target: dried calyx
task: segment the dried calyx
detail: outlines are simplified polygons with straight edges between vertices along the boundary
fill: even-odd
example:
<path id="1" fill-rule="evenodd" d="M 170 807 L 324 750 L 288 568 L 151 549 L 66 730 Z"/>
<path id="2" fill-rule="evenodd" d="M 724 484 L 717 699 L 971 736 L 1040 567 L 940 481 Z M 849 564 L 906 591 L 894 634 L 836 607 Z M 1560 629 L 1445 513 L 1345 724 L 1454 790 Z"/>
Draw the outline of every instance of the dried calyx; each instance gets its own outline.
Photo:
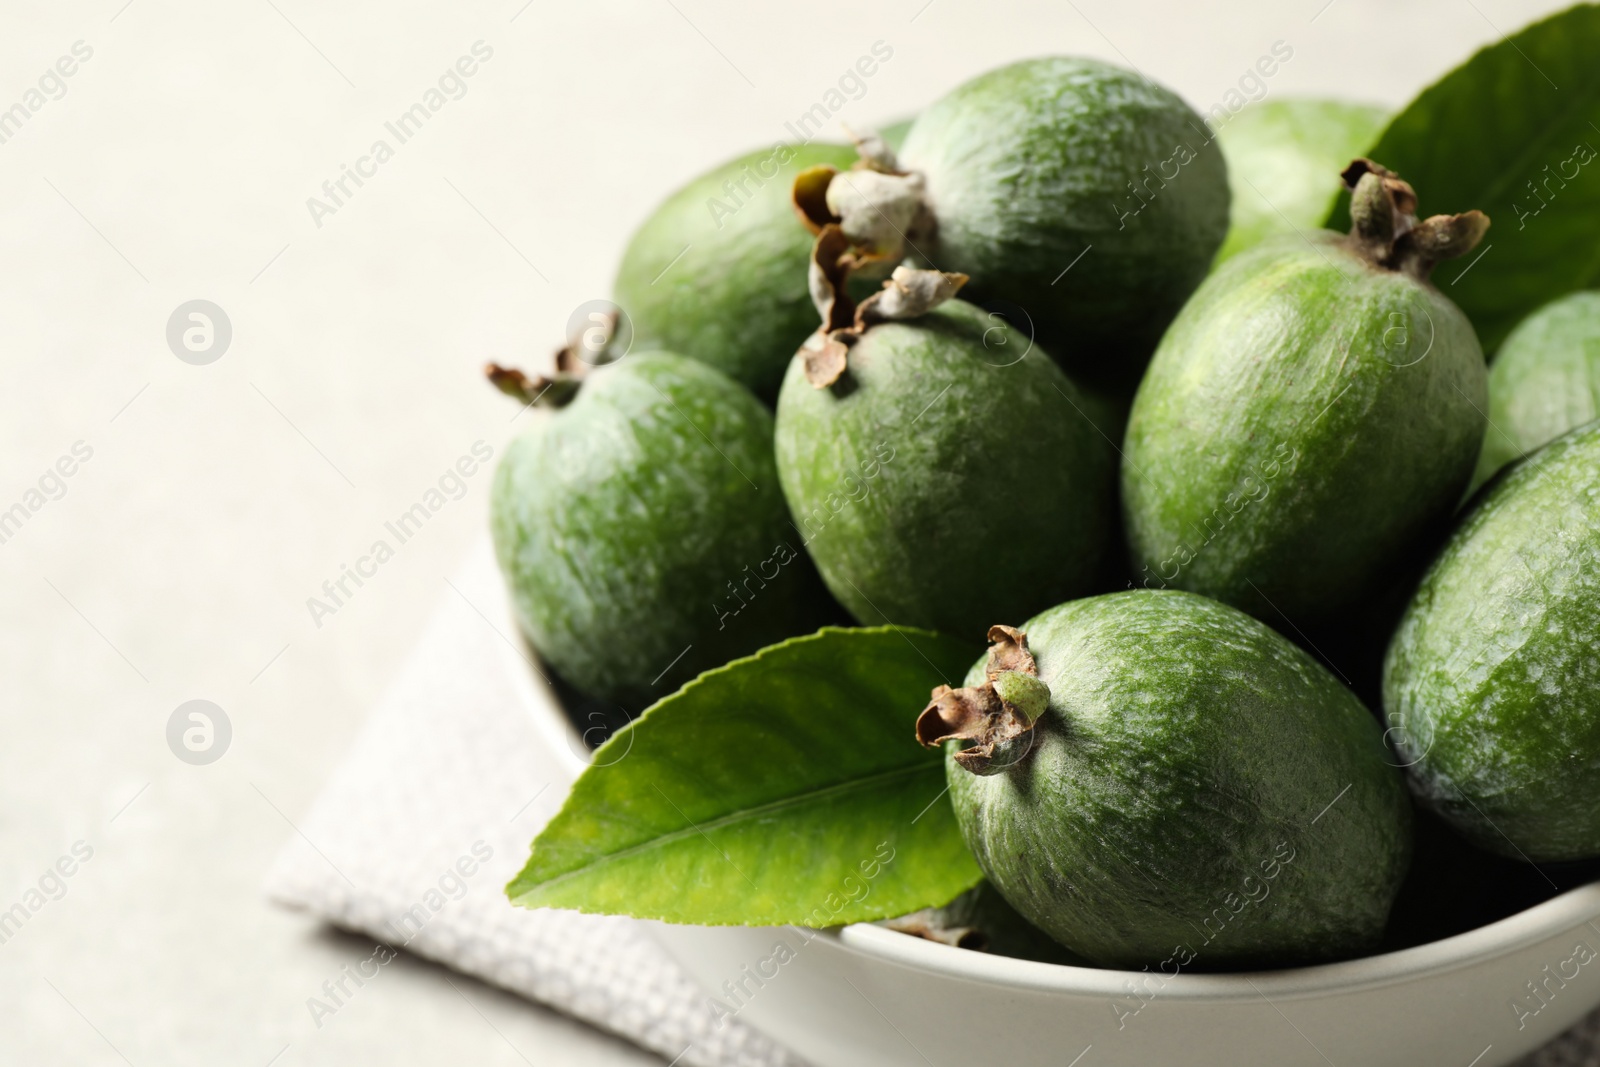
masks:
<path id="1" fill-rule="evenodd" d="M 582 380 L 592 369 L 612 360 L 593 362 L 579 357 L 579 350 L 588 351 L 582 338 L 574 338 L 555 352 L 553 360 L 554 370 L 550 375 L 530 376 L 518 369 L 507 367 L 491 362 L 485 366 L 485 375 L 502 392 L 526 404 L 552 408 L 564 407 L 576 397 Z M 610 312 L 604 327 L 606 344 L 616 336 L 620 316 L 615 312 Z M 604 353 L 605 345 L 599 345 L 599 350 Z"/>
<path id="2" fill-rule="evenodd" d="M 892 150 L 875 133 L 854 139 L 859 159 L 850 170 L 842 172 L 829 165 L 810 168 L 797 175 L 792 192 L 792 204 L 808 229 L 819 236 L 828 226 L 837 226 L 859 257 L 858 270 L 875 263 L 892 266 L 918 241 L 932 235 L 933 215 L 926 201 L 924 178 L 919 174 L 901 170 Z"/>
<path id="3" fill-rule="evenodd" d="M 909 248 L 932 232 L 932 215 L 926 204 L 922 177 L 899 170 L 893 153 L 877 135 L 855 138 L 859 159 L 853 169 L 843 173 L 830 166 L 813 167 L 797 175 L 792 194 L 796 213 L 815 236 L 808 277 L 811 296 L 822 320 L 822 327 L 801 349 L 809 382 L 818 389 L 833 384 L 845 370 L 848 349 L 873 323 L 915 318 L 953 296 L 968 279 L 965 275 L 896 267 Z M 883 289 L 856 305 L 848 291 L 851 277 L 880 278 L 893 267 Z"/>
<path id="4" fill-rule="evenodd" d="M 1491 221 L 1478 209 L 1455 215 L 1436 215 L 1420 221 L 1416 218 L 1417 196 L 1411 186 L 1389 170 L 1367 159 L 1357 158 L 1340 175 L 1351 192 L 1352 229 L 1347 239 L 1351 247 L 1375 266 L 1405 272 L 1425 281 L 1438 262 L 1467 254 L 1479 244 Z"/>
<path id="5" fill-rule="evenodd" d="M 956 762 L 973 774 L 995 774 L 1019 762 L 1031 748 L 1033 728 L 1049 706 L 1050 690 L 1038 676 L 1037 666 L 1027 646 L 1026 634 L 1011 627 L 996 625 L 987 634 L 991 643 L 986 668 L 986 681 L 981 685 L 955 689 L 939 685 L 916 722 L 917 739 L 928 748 L 953 739 L 970 742 L 954 755 Z"/>
<path id="6" fill-rule="evenodd" d="M 952 924 L 943 913 L 944 909 L 928 908 L 906 915 L 887 920 L 882 925 L 897 932 L 960 948 L 981 951 L 988 949 L 990 939 L 985 932 L 971 925 Z"/>
<path id="7" fill-rule="evenodd" d="M 896 267 L 881 289 L 856 305 L 846 290 L 847 270 L 834 260 L 831 266 L 824 265 L 832 246 L 823 239 L 830 237 L 825 231 L 817 244 L 811 267 L 812 292 L 825 321 L 822 327 L 808 338 L 799 351 L 808 381 L 817 389 L 832 385 L 846 370 L 848 351 L 873 325 L 884 322 L 909 320 L 925 314 L 955 295 L 969 279 L 964 274 Z"/>

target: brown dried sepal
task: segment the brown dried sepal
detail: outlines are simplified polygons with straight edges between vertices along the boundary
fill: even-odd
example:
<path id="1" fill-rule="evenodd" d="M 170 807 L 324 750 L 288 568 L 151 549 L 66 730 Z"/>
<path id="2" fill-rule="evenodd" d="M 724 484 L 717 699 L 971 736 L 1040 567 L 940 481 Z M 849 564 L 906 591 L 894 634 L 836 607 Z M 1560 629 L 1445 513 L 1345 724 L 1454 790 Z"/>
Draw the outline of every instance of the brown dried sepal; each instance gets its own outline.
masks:
<path id="1" fill-rule="evenodd" d="M 574 336 L 554 352 L 554 365 L 556 373 L 574 378 L 582 378 L 597 365 L 602 365 L 615 359 L 607 349 L 616 338 L 621 321 L 621 311 L 615 308 L 604 315 L 604 340 L 596 351 L 598 363 L 582 359 L 578 353 L 584 347 L 582 335 Z"/>
<path id="2" fill-rule="evenodd" d="M 597 366 L 622 357 L 608 353 L 607 348 L 616 337 L 621 320 L 620 312 L 615 309 L 606 313 L 604 344 L 598 349 L 599 363 L 584 359 L 579 354 L 583 347 L 583 337 L 574 337 L 553 353 L 553 374 L 531 376 L 519 369 L 506 367 L 490 361 L 485 368 L 485 375 L 498 390 L 526 404 L 558 408 L 564 406 L 575 398 L 583 379 Z"/>
<path id="3" fill-rule="evenodd" d="M 819 234 L 828 224 L 836 224 L 840 221 L 827 206 L 826 195 L 829 185 L 838 172 L 833 166 L 824 164 L 805 169 L 796 176 L 791 192 L 791 203 L 800 220 L 812 234 Z"/>
<path id="4" fill-rule="evenodd" d="M 808 381 L 817 389 L 834 385 L 846 370 L 848 350 L 872 323 L 914 318 L 954 295 L 968 279 L 965 275 L 895 270 L 881 291 L 865 299 L 858 309 L 847 288 L 852 275 L 876 279 L 902 258 L 910 236 L 931 234 L 935 222 L 925 200 L 920 177 L 901 170 L 891 149 L 874 133 L 859 138 L 852 134 L 859 157 L 851 171 L 860 175 L 836 211 L 828 196 L 841 171 L 827 164 L 801 170 L 791 186 L 791 203 L 799 219 L 815 237 L 808 267 L 808 289 L 821 320 L 820 329 L 799 349 Z"/>
<path id="5" fill-rule="evenodd" d="M 1369 159 L 1357 158 L 1340 175 L 1351 192 L 1352 228 L 1347 238 L 1348 245 L 1375 266 L 1408 273 L 1425 281 L 1439 262 L 1467 254 L 1480 243 L 1491 221 L 1477 209 L 1456 215 L 1436 215 L 1420 221 L 1416 217 L 1418 202 L 1414 189 L 1394 173 Z"/>
<path id="6" fill-rule="evenodd" d="M 854 258 L 849 241 L 836 223 L 827 223 L 818 230 L 808 270 L 808 283 L 813 302 L 823 320 L 820 329 L 809 337 L 799 350 L 807 380 L 816 388 L 824 388 L 836 382 L 845 370 L 848 348 L 857 339 L 848 332 L 854 321 L 856 307 L 848 293 L 847 284 Z"/>
<path id="7" fill-rule="evenodd" d="M 848 277 L 855 263 L 855 258 L 848 239 L 836 223 L 828 223 L 817 232 L 808 269 L 808 284 L 813 303 L 822 319 L 821 331 L 827 333 L 850 326 L 854 321 L 855 307 L 847 288 Z"/>
<path id="8" fill-rule="evenodd" d="M 916 724 L 917 739 L 924 747 L 936 747 L 951 739 L 971 742 L 954 755 L 956 762 L 974 774 L 992 773 L 998 749 L 1030 733 L 1036 724 L 1023 711 L 1001 699 L 994 686 L 995 678 L 1006 671 L 1038 676 L 1037 665 L 1027 647 L 1026 633 L 1008 626 L 996 625 L 987 633 L 991 643 L 986 666 L 986 680 L 982 685 L 955 689 L 941 685 L 932 691 L 930 702 L 920 714 Z"/>
<path id="9" fill-rule="evenodd" d="M 808 285 L 826 336 L 857 327 L 855 306 L 846 290 L 853 275 L 876 281 L 902 260 L 908 245 L 931 236 L 936 226 L 921 176 L 901 170 L 893 152 L 876 133 L 858 137 L 852 133 L 859 159 L 844 176 L 835 166 L 823 164 L 798 172 L 791 186 L 791 206 L 802 223 L 815 237 L 809 268 Z M 807 377 L 817 389 L 832 385 L 843 372 L 842 357 L 854 338 L 835 337 L 833 341 L 806 342 L 816 358 L 806 358 Z M 909 314 L 894 314 L 884 307 L 884 319 L 914 317 Z"/>
<path id="10" fill-rule="evenodd" d="M 843 374 L 847 366 L 847 353 L 853 338 L 847 331 L 839 331 L 838 336 L 819 331 L 808 338 L 799 351 L 807 380 L 816 388 L 824 388 L 836 382 Z"/>
<path id="11" fill-rule="evenodd" d="M 491 362 L 486 365 L 485 373 L 492 384 L 502 392 L 526 404 L 547 407 L 562 407 L 575 398 L 583 379 L 594 366 L 577 355 L 578 341 L 574 340 L 555 351 L 553 359 L 554 372 L 549 375 L 531 376 L 519 369 L 504 366 Z M 610 316 L 608 337 L 614 334 L 619 318 L 614 311 Z"/>
<path id="12" fill-rule="evenodd" d="M 849 275 L 874 258 L 858 256 L 836 224 L 823 227 L 814 244 L 808 279 L 813 299 L 824 323 L 799 349 L 808 382 L 818 389 L 833 385 L 845 372 L 849 350 L 874 324 L 918 318 L 955 295 L 969 279 L 965 274 L 897 267 L 881 289 L 856 305 L 847 290 Z"/>
<path id="13" fill-rule="evenodd" d="M 951 926 L 942 920 L 941 909 L 925 909 L 908 915 L 886 920 L 883 925 L 894 931 L 955 947 L 979 951 L 987 950 L 989 938 L 985 932 L 973 926 Z"/>
<path id="14" fill-rule="evenodd" d="M 490 361 L 485 368 L 485 375 L 497 389 L 525 404 L 546 407 L 562 407 L 575 398 L 583 375 L 558 372 L 550 376 L 529 376 L 519 369 L 505 367 Z"/>
<path id="15" fill-rule="evenodd" d="M 791 204 L 803 225 L 815 236 L 827 225 L 840 223 L 842 219 L 827 205 L 828 188 L 840 171 L 828 163 L 807 168 L 797 174 L 791 189 Z M 908 173 L 900 169 L 894 153 L 876 132 L 869 131 L 860 137 L 846 128 L 859 154 L 852 170 L 867 170 L 902 176 Z"/>
<path id="16" fill-rule="evenodd" d="M 1490 225 L 1490 218 L 1481 211 L 1472 210 L 1461 214 L 1432 216 L 1418 223 L 1408 235 L 1409 252 L 1413 255 L 1416 263 L 1413 272 L 1425 278 L 1439 262 L 1468 254 L 1480 243 Z"/>
<path id="17" fill-rule="evenodd" d="M 955 296 L 968 281 L 970 276 L 962 273 L 897 267 L 889 279 L 885 280 L 880 290 L 863 300 L 856 313 L 855 327 L 859 332 L 878 322 L 902 321 L 919 317 Z"/>
<path id="18" fill-rule="evenodd" d="M 1003 625 L 995 625 L 989 629 L 987 636 L 991 644 L 986 673 L 991 682 L 1000 672 L 1014 671 L 1037 676 L 1038 672 L 1035 660 L 1028 648 L 1026 633 L 1015 628 Z"/>
<path id="19" fill-rule="evenodd" d="M 907 174 L 899 165 L 896 154 L 876 130 L 868 130 L 859 136 L 846 126 L 846 132 L 857 150 L 858 158 L 852 169 L 868 169 L 891 174 Z"/>

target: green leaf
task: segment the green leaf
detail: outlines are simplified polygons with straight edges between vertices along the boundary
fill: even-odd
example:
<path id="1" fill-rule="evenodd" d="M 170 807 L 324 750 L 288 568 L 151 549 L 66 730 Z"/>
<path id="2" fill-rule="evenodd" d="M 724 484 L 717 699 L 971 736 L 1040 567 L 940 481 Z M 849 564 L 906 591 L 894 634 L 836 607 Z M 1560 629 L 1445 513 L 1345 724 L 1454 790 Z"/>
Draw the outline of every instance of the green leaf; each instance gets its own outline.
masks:
<path id="1" fill-rule="evenodd" d="M 936 684 L 958 685 L 980 650 L 926 631 L 884 628 L 821 630 L 708 672 L 653 707 L 598 749 L 561 810 L 534 842 L 530 861 L 506 889 L 514 903 L 705 925 L 831 925 L 889 917 L 945 903 L 980 880 L 980 872 L 965 848 L 947 799 L 942 755 L 917 744 L 914 720 Z"/>
<path id="2" fill-rule="evenodd" d="M 1399 174 L 1416 189 L 1422 216 L 1482 209 L 1493 221 L 1481 248 L 1462 259 L 1439 265 L 1433 282 L 1471 317 L 1486 351 L 1493 351 L 1519 319 L 1556 297 L 1600 282 L 1600 31 L 1600 6 L 1584 4 L 1553 16 L 1483 50 L 1422 93 L 1393 120 L 1366 155 Z M 1330 215 L 1328 227 L 1342 232 L 1349 228 L 1347 195 Z"/>
<path id="3" fill-rule="evenodd" d="M 1343 188 L 1340 172 L 1381 133 L 1389 117 L 1383 108 L 1337 100 L 1290 98 L 1268 100 L 1245 107 L 1220 127 L 1216 135 L 1227 163 L 1232 196 L 1229 231 L 1214 261 L 1218 264 L 1268 237 L 1318 227 Z"/>

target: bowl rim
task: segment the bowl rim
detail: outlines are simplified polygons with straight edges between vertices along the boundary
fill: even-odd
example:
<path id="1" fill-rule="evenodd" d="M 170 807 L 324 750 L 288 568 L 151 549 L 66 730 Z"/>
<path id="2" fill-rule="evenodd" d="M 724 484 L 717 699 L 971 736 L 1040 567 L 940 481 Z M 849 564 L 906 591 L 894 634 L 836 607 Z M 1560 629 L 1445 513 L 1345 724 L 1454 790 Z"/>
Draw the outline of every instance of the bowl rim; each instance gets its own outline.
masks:
<path id="1" fill-rule="evenodd" d="M 1600 938 L 1600 879 L 1569 890 L 1492 923 L 1424 944 L 1334 963 L 1264 971 L 1165 975 L 1160 971 L 1099 968 L 1040 962 L 958 948 L 865 922 L 813 932 L 835 941 L 843 950 L 908 968 L 951 978 L 1039 993 L 1127 999 L 1132 979 L 1152 978 L 1159 997 L 1195 1002 L 1309 998 L 1376 988 L 1440 976 L 1502 957 L 1585 925 Z M 547 744 L 564 753 L 566 768 L 575 778 L 588 761 L 578 756 L 576 732 L 560 711 L 558 699 L 530 676 L 526 656 L 536 656 L 512 615 L 508 599 L 503 612 L 511 621 L 516 647 L 507 641 L 501 657 L 514 688 Z"/>
<path id="2" fill-rule="evenodd" d="M 1215 1001 L 1295 999 L 1353 992 L 1437 977 L 1494 960 L 1584 926 L 1600 937 L 1600 883 L 1584 884 L 1492 923 L 1421 945 L 1339 962 L 1265 971 L 1166 975 L 1158 971 L 1096 968 L 1025 960 L 953 947 L 865 922 L 840 928 L 835 935 L 843 948 L 909 968 L 954 978 L 1036 992 L 1127 999 L 1133 995 L 1130 979 L 1153 978 L 1144 991 L 1165 998 L 1193 1001 Z"/>

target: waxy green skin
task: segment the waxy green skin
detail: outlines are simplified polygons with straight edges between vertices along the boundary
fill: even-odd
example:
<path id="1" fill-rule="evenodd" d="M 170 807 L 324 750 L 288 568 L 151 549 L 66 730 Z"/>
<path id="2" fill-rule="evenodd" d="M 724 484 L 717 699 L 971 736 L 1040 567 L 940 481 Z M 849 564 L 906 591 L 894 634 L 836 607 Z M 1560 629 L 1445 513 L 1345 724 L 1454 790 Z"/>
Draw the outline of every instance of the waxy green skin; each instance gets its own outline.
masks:
<path id="1" fill-rule="evenodd" d="M 789 199 L 794 178 L 801 170 L 826 163 L 845 170 L 857 159 L 853 147 L 811 144 L 763 149 L 731 161 L 694 180 L 670 196 L 637 230 L 625 251 L 614 284 L 614 298 L 632 320 L 634 350 L 661 349 L 684 353 L 720 369 L 770 403 L 774 399 L 790 357 L 818 323 L 807 285 L 807 263 L 813 239 L 797 217 Z"/>
<path id="2" fill-rule="evenodd" d="M 1069 948 L 1101 965 L 1166 972 L 1307 963 L 1357 955 L 1377 944 L 1410 859 L 1411 811 L 1399 771 L 1390 765 L 1379 727 L 1360 701 L 1304 652 L 1256 620 L 1217 602 L 1178 591 L 1134 590 L 1065 603 L 1023 624 L 1028 646 L 1053 697 L 1025 757 L 995 774 L 974 776 L 947 754 L 947 777 L 961 830 L 986 876 L 1024 917 Z M 966 682 L 982 682 L 985 662 L 978 662 Z"/>
<path id="3" fill-rule="evenodd" d="M 1227 120 L 1216 133 L 1227 162 L 1232 193 L 1230 227 L 1217 259 L 1219 263 L 1273 235 L 1320 228 L 1341 188 L 1340 172 L 1376 142 L 1388 119 L 1383 108 L 1337 100 L 1291 98 L 1251 104 Z"/>
<path id="4" fill-rule="evenodd" d="M 1600 855 L 1600 731 L 1600 485 L 1600 424 L 1589 424 L 1538 451 L 1487 491 L 1431 566 L 1392 639 L 1385 665 L 1384 708 L 1400 760 L 1409 764 L 1413 792 L 1473 843 L 1501 855 L 1533 861 L 1557 861 Z"/>
<path id="5" fill-rule="evenodd" d="M 581 691 L 640 709 L 700 672 L 784 638 L 812 631 L 829 618 L 825 596 L 789 522 L 772 455 L 772 415 L 746 389 L 702 363 L 669 353 L 647 353 L 591 373 L 573 402 L 512 443 L 496 471 L 491 500 L 491 523 L 499 563 L 525 634 L 551 666 Z"/>
<path id="6" fill-rule="evenodd" d="M 807 379 L 799 356 L 791 366 L 778 401 L 776 441 L 779 474 L 796 524 L 830 591 L 863 624 L 891 623 L 929 628 L 977 644 L 996 621 L 1020 619 L 1048 604 L 1087 591 L 1112 535 L 1114 460 L 1111 444 L 1086 414 L 1094 407 L 1043 350 L 987 312 L 955 299 L 915 321 L 875 324 L 851 350 L 845 375 L 831 387 L 817 390 Z"/>
<path id="7" fill-rule="evenodd" d="M 1125 523 L 1137 584 L 1202 592 L 1266 619 L 1315 620 L 1364 598 L 1451 513 L 1471 473 L 1483 434 L 1486 376 L 1482 354 L 1469 321 L 1439 290 L 1401 273 L 1371 267 L 1327 230 L 1271 240 L 1225 263 L 1203 284 L 1168 331 L 1135 397 L 1125 438 L 1122 483 Z"/>
<path id="8" fill-rule="evenodd" d="M 1103 380 L 1134 381 L 1167 324 L 1205 274 L 1227 229 L 1229 196 L 1225 164 L 1199 117 L 1174 94 L 1126 70 L 1093 60 L 1057 57 L 1018 62 L 981 75 L 954 90 L 919 114 L 899 156 L 902 168 L 923 173 L 938 232 L 919 252 L 940 270 L 969 273 L 968 298 L 980 303 L 999 299 L 1026 308 L 1045 344 L 1073 370 Z"/>
<path id="9" fill-rule="evenodd" d="M 1600 293 L 1582 292 L 1565 296 L 1536 311 L 1515 328 L 1497 352 L 1489 369 L 1489 424 L 1474 481 L 1481 484 L 1504 465 L 1527 454 L 1564 433 L 1600 417 Z"/>

